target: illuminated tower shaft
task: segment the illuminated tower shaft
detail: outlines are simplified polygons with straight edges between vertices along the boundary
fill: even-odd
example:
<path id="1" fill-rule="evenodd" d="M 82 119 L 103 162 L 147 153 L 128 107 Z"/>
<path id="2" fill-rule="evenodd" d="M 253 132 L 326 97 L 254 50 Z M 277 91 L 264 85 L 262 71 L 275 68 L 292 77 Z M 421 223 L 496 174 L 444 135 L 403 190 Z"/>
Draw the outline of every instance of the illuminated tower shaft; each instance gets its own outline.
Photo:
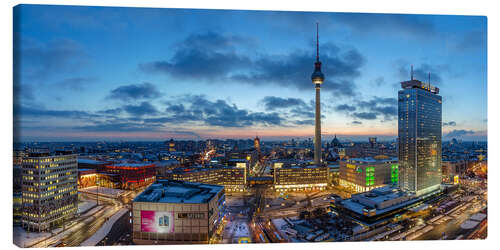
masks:
<path id="1" fill-rule="evenodd" d="M 321 152 L 321 122 L 320 101 L 320 86 L 318 83 L 315 88 L 316 90 L 316 103 L 315 101 L 316 106 L 315 115 L 315 139 L 314 144 L 315 142 L 314 149 L 314 161 L 317 166 L 321 163 L 321 157 L 322 159 Z"/>
<path id="2" fill-rule="evenodd" d="M 319 40 L 318 23 L 317 26 L 317 52 L 316 61 L 314 65 L 315 69 L 311 77 L 313 84 L 315 84 L 316 94 L 316 103 L 315 120 L 315 124 L 314 157 L 314 163 L 320 166 L 322 157 L 321 156 L 321 123 L 320 100 L 320 89 L 321 85 L 324 81 L 324 76 L 321 70 L 321 63 L 319 60 Z"/>

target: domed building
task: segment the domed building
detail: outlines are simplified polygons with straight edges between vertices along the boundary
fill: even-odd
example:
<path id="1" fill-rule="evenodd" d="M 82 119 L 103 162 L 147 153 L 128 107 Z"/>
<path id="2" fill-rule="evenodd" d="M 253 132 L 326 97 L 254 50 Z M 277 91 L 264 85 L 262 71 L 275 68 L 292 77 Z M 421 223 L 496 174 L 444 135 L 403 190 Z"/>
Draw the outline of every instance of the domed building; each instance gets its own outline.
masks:
<path id="1" fill-rule="evenodd" d="M 341 147 L 341 144 L 339 140 L 337 139 L 336 134 L 335 134 L 334 138 L 331 143 L 331 147 L 336 148 Z"/>

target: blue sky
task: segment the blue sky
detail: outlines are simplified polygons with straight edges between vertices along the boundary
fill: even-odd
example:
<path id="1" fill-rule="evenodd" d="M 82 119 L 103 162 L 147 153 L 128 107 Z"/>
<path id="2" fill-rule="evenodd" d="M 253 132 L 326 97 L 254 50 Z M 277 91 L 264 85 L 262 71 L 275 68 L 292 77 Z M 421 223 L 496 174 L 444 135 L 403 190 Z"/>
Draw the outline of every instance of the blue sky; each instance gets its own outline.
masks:
<path id="1" fill-rule="evenodd" d="M 410 64 L 414 64 L 416 79 L 427 80 L 427 73 L 431 72 L 431 83 L 439 87 L 443 98 L 443 136 L 445 140 L 455 137 L 467 140 L 485 140 L 487 133 L 487 17 L 473 16 L 420 15 L 210 10 L 21 5 L 14 8 L 14 114 L 15 138 L 21 140 L 160 140 L 171 137 L 188 139 L 221 138 L 248 138 L 258 134 L 265 139 L 306 138 L 313 136 L 314 88 L 310 80 L 315 58 L 315 22 L 320 23 L 320 55 L 326 80 L 322 88 L 322 132 L 325 139 L 337 134 L 340 138 L 356 140 L 376 135 L 381 139 L 394 139 L 397 135 L 397 92 L 400 88 L 399 82 L 409 79 Z"/>

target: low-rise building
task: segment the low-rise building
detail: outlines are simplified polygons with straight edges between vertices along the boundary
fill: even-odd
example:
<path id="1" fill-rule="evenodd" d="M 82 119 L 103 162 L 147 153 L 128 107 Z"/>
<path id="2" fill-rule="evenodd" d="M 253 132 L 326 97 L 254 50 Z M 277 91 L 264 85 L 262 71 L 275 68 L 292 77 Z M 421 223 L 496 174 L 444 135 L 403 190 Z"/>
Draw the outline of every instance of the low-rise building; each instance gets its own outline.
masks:
<path id="1" fill-rule="evenodd" d="M 226 192 L 244 192 L 247 188 L 247 167 L 246 163 L 242 163 L 232 167 L 221 166 L 209 167 L 183 168 L 179 168 L 172 171 L 164 178 L 175 180 L 204 183 L 209 184 L 217 185 L 221 185 L 225 187 Z"/>
<path id="2" fill-rule="evenodd" d="M 339 184 L 344 187 L 355 191 L 356 192 L 365 192 L 389 184 L 394 185 L 398 183 L 398 162 L 397 158 L 389 158 L 385 157 L 375 158 L 367 157 L 369 158 L 353 158 L 340 161 L 339 176 Z"/>
<path id="3" fill-rule="evenodd" d="M 334 209 L 345 214 L 355 218 L 369 225 L 372 225 L 381 221 L 392 218 L 395 214 L 403 213 L 406 209 L 409 206 L 420 200 L 421 198 L 409 193 L 402 191 L 394 186 L 387 186 L 377 188 L 370 191 L 352 195 L 350 199 L 340 200 L 334 202 Z"/>
<path id="4" fill-rule="evenodd" d="M 110 179 L 112 180 L 116 179 L 116 176 L 118 176 L 120 184 L 120 188 L 125 189 L 133 189 L 146 186 L 152 183 L 156 180 L 156 168 L 155 164 L 147 163 L 123 163 L 119 164 L 109 165 L 105 167 L 105 174 L 112 175 L 115 177 Z"/>
<path id="5" fill-rule="evenodd" d="M 442 174 L 443 182 L 452 183 L 455 179 L 460 177 L 460 176 L 465 174 L 467 170 L 467 161 L 463 160 L 464 159 L 456 160 L 449 159 L 447 160 L 443 160 L 442 163 Z"/>
<path id="6" fill-rule="evenodd" d="M 275 190 L 279 192 L 284 191 L 302 191 L 323 190 L 327 188 L 329 182 L 328 179 L 329 179 L 328 172 L 329 168 L 321 166 L 288 166 L 280 164 L 274 164 L 274 186 Z"/>
<path id="7" fill-rule="evenodd" d="M 170 180 L 158 180 L 135 198 L 132 205 L 133 227 L 133 242 L 136 244 L 143 244 L 147 245 L 158 244 L 207 244 L 214 235 L 224 216 L 225 206 L 225 192 L 223 186 Z"/>
<path id="8" fill-rule="evenodd" d="M 78 169 L 78 188 L 85 188 L 89 187 L 96 186 L 97 182 L 97 171 L 94 169 Z"/>

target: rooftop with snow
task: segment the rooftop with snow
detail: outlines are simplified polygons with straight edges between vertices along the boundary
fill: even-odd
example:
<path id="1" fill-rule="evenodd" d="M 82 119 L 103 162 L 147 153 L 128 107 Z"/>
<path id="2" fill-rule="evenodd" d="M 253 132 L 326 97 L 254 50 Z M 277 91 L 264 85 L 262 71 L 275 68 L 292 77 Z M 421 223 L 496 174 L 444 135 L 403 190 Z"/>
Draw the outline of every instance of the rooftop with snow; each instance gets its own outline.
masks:
<path id="1" fill-rule="evenodd" d="M 143 192 L 134 199 L 134 202 L 144 202 L 167 203 L 205 203 L 209 201 L 219 193 L 224 187 L 222 186 L 189 182 L 169 180 L 158 180 L 153 184 L 152 184 Z"/>

